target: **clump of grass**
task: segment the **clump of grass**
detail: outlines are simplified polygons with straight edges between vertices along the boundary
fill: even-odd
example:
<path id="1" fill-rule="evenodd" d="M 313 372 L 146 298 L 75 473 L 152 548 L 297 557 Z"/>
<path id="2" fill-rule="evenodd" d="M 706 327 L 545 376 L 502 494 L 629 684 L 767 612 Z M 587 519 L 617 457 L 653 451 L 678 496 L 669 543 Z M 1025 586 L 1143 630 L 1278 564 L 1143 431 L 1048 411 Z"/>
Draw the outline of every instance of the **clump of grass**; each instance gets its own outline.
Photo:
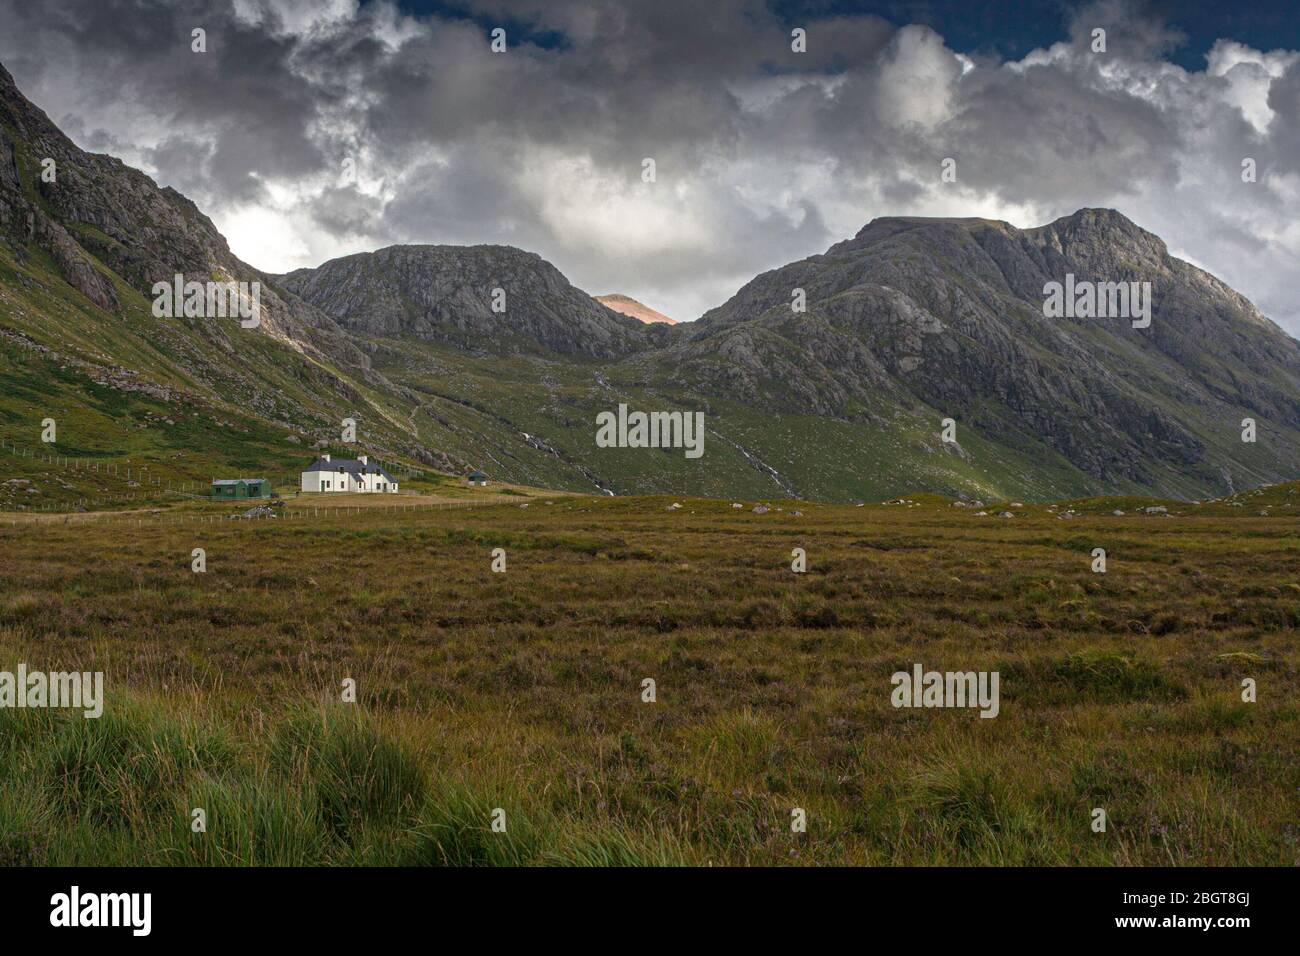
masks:
<path id="1" fill-rule="evenodd" d="M 1004 808 L 1007 798 L 1006 792 L 990 768 L 978 768 L 965 763 L 957 764 L 944 762 L 919 772 L 912 781 L 911 796 L 912 805 L 919 817 L 947 831 L 963 846 L 971 848 L 983 842 L 995 840 L 1004 828 Z"/>
<path id="2" fill-rule="evenodd" d="M 448 783 L 430 795 L 419 811 L 417 823 L 408 831 L 408 841 L 386 861 L 401 865 L 466 867 L 543 865 L 566 866 L 674 866 L 688 863 L 688 854 L 674 835 L 660 831 L 639 832 L 622 825 L 589 821 L 574 817 L 561 817 L 533 800 L 524 800 L 510 785 L 470 785 L 460 781 Z M 493 830 L 493 819 L 503 820 L 505 830 Z"/>
<path id="3" fill-rule="evenodd" d="M 1060 862 L 1060 850 L 1043 831 L 1041 813 L 1012 790 L 998 770 L 962 751 L 955 751 L 914 774 L 902 799 L 914 816 L 913 831 L 919 826 L 922 836 L 911 840 L 919 853 L 938 853 L 940 860 L 952 862 L 952 856 L 970 863 L 1010 865 L 1040 865 Z"/>
<path id="4" fill-rule="evenodd" d="M 281 780 L 264 776 L 243 778 L 203 778 L 194 784 L 183 799 L 175 800 L 170 848 L 164 855 L 168 863 L 208 866 L 306 866 L 328 862 L 332 831 L 323 818 L 315 792 L 309 787 L 285 786 Z M 196 808 L 204 810 L 205 832 L 195 832 L 193 812 Z"/>
<path id="5" fill-rule="evenodd" d="M 110 698 L 98 720 L 49 710 L 0 710 L 0 865 L 48 865 L 93 860 L 103 864 L 268 865 L 316 865 L 359 855 L 349 841 L 363 827 L 381 844 L 401 845 L 405 826 L 425 798 L 425 771 L 401 743 L 383 734 L 360 709 L 335 705 L 296 710 L 276 722 L 265 746 L 245 738 L 240 749 L 234 744 L 236 729 L 227 724 L 179 718 L 148 699 L 120 693 Z M 200 832 L 193 829 L 194 809 L 202 809 L 206 826 Z"/>
<path id="6" fill-rule="evenodd" d="M 541 861 L 549 865 L 596 867 L 683 866 L 689 863 L 687 854 L 676 839 L 665 834 L 637 834 L 624 827 L 600 827 L 572 838 L 559 850 L 546 852 Z"/>
<path id="7" fill-rule="evenodd" d="M 525 813 L 517 810 L 518 802 L 497 796 L 493 798 L 468 785 L 451 784 L 431 795 L 420 810 L 417 824 L 412 830 L 415 840 L 402 862 L 407 865 L 444 866 L 477 866 L 526 865 L 539 862 L 545 842 L 540 835 L 552 827 L 552 821 L 536 812 Z M 505 832 L 493 832 L 492 825 L 496 810 L 504 811 Z"/>
<path id="8" fill-rule="evenodd" d="M 1050 676 L 1081 694 L 1092 696 L 1105 700 L 1127 700 L 1152 698 L 1181 699 L 1187 696 L 1186 688 L 1172 680 L 1155 664 L 1149 661 L 1136 659 L 1117 653 L 1086 650 L 1069 654 L 1057 660 L 1052 667 Z"/>
<path id="9" fill-rule="evenodd" d="M 383 736 L 357 707 L 339 704 L 327 705 L 294 715 L 277 728 L 269 753 L 269 763 L 286 780 L 298 780 L 313 792 L 325 824 L 335 832 L 345 837 L 352 828 L 375 819 L 397 817 L 410 812 L 419 804 L 424 790 L 424 775 L 413 757 L 397 741 Z"/>
<path id="10" fill-rule="evenodd" d="M 833 628 L 840 625 L 840 614 L 831 602 L 802 599 L 795 606 L 795 621 L 798 626 L 808 628 Z"/>
<path id="11" fill-rule="evenodd" d="M 700 772 L 716 778 L 733 789 L 749 781 L 761 780 L 770 769 L 783 763 L 789 755 L 788 747 L 783 746 L 777 726 L 769 717 L 745 709 L 737 713 L 720 715 L 712 719 L 693 736 L 694 754 L 692 762 Z"/>
<path id="12" fill-rule="evenodd" d="M 138 698 L 119 696 L 106 703 L 103 715 L 96 719 L 86 719 L 76 712 L 45 728 L 54 731 L 43 754 L 45 777 L 52 802 L 61 812 L 96 825 L 116 823 L 145 824 L 170 803 L 171 794 L 193 776 L 212 766 L 232 766 L 236 760 L 235 746 L 226 735 L 196 721 L 177 718 Z"/>
<path id="13" fill-rule="evenodd" d="M 49 829 L 50 813 L 37 788 L 16 784 L 0 789 L 0 867 L 42 865 L 51 835 Z"/>
<path id="14" fill-rule="evenodd" d="M 1166 674 L 1157 663 L 1116 652 L 1085 649 L 1053 658 L 1039 658 L 1027 664 L 1016 662 L 1000 664 L 1004 696 L 1026 703 L 1043 704 L 1068 704 L 1086 701 L 1109 703 L 1152 700 L 1173 701 L 1185 699 L 1188 695 L 1186 687 Z"/>

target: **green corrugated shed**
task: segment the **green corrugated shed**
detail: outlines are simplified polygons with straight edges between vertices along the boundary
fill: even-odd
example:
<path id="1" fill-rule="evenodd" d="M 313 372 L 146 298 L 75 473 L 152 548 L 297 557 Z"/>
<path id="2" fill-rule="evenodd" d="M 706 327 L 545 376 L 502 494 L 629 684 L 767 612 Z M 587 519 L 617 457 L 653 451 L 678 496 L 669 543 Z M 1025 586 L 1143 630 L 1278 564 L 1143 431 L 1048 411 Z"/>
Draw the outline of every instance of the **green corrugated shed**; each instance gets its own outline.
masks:
<path id="1" fill-rule="evenodd" d="M 233 479 L 214 480 L 212 484 L 212 497 L 217 499 L 236 500 L 270 497 L 272 490 L 269 482 L 263 478 L 243 478 Z"/>

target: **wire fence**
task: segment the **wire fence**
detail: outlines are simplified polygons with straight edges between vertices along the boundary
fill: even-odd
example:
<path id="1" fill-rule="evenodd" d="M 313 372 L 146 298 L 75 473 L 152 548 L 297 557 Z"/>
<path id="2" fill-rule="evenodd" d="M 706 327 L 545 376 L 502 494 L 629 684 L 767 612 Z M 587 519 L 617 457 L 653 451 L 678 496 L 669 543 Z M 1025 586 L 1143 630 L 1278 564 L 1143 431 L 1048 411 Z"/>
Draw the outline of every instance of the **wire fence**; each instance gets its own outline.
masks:
<path id="1" fill-rule="evenodd" d="M 338 518 L 414 515 L 424 512 L 462 510 L 520 503 L 516 496 L 499 495 L 468 500 L 426 501 L 385 505 L 290 507 L 275 508 L 265 505 L 257 505 L 245 512 L 220 514 L 159 511 L 149 513 L 133 512 L 62 512 L 53 514 L 8 512 L 0 516 L 0 526 L 27 527 L 89 523 L 120 524 L 134 526 L 157 525 L 243 524 L 263 522 L 298 523 Z"/>
<path id="2" fill-rule="evenodd" d="M 0 439 L 0 452 L 8 452 L 18 458 L 39 462 L 82 476 L 96 476 L 102 479 L 116 479 L 126 482 L 128 490 L 117 493 L 104 493 L 96 496 L 35 503 L 18 510 L 0 509 L 0 516 L 8 514 L 48 514 L 58 517 L 70 514 L 82 515 L 87 512 L 70 512 L 66 509 L 90 509 L 102 506 L 150 502 L 169 495 L 197 501 L 255 502 L 267 499 L 221 499 L 210 494 L 211 483 L 151 476 L 147 465 L 101 461 L 93 458 L 65 456 L 35 448 L 19 445 L 9 439 Z M 427 478 L 427 473 L 409 471 L 389 464 L 388 468 L 401 475 L 404 480 Z M 136 488 L 157 489 L 152 492 Z M 375 463 L 381 467 L 386 467 L 380 462 Z M 21 482 L 25 479 L 10 479 Z"/>

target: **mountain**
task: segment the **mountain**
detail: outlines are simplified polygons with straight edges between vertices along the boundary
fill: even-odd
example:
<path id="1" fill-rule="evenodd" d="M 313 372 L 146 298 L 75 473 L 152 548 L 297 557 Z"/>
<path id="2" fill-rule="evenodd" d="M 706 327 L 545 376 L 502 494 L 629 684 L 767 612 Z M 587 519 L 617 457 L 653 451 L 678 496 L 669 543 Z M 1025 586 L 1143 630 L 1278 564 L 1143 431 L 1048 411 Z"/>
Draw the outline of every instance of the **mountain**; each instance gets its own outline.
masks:
<path id="1" fill-rule="evenodd" d="M 284 287 L 310 301 L 352 332 L 364 335 L 405 336 L 447 343 L 467 350 L 530 351 L 609 358 L 630 353 L 649 344 L 639 323 L 609 309 L 572 286 L 554 266 L 535 254 L 504 246 L 395 246 L 332 260 L 314 269 L 301 269 L 279 278 Z"/>
<path id="2" fill-rule="evenodd" d="M 595 295 L 595 300 L 619 313 L 635 318 L 644 323 L 663 323 L 669 325 L 676 325 L 676 321 L 630 297 L 620 294 Z"/>
<path id="3" fill-rule="evenodd" d="M 123 306 L 109 272 L 138 290 L 148 290 L 153 282 L 170 280 L 177 271 L 192 279 L 267 280 L 266 276 L 236 258 L 211 221 L 193 203 L 171 188 L 160 188 L 147 177 L 114 158 L 81 151 L 17 90 L 9 73 L 0 65 L 0 125 L 6 133 L 0 140 L 0 229 L 16 246 L 29 242 L 47 253 L 67 282 L 104 311 L 119 312 Z M 261 301 L 264 332 L 299 349 L 320 350 L 338 329 L 322 314 L 269 288 Z M 365 360 L 336 334 L 330 344 L 352 362 Z M 323 335 L 313 338 L 310 329 L 318 329 Z"/>
<path id="4" fill-rule="evenodd" d="M 822 416 L 868 418 L 891 406 L 927 408 L 935 421 L 951 415 L 968 435 L 970 430 L 1026 453 L 1058 456 L 1106 489 L 1129 485 L 1190 497 L 1295 476 L 1300 457 L 1300 345 L 1214 276 L 1169 255 L 1165 243 L 1113 210 L 1085 209 L 1043 227 L 1025 230 L 987 220 L 880 218 L 826 252 L 763 274 L 689 328 L 690 343 L 680 348 L 683 376 L 708 377 L 746 400 L 786 408 L 811 408 Z M 1134 329 L 1130 320 L 1045 318 L 1043 286 L 1069 275 L 1080 281 L 1150 281 L 1153 303 L 1150 328 Z M 1261 437 L 1252 445 L 1241 441 L 1241 419 L 1255 417 Z M 790 298 L 794 288 L 806 290 L 807 312 L 794 314 Z"/>
<path id="5" fill-rule="evenodd" d="M 1113 210 L 1085 209 L 1043 227 L 1025 230 L 990 220 L 881 218 L 830 250 L 761 275 L 693 324 L 647 327 L 653 338 L 591 370 L 562 364 L 513 372 L 507 382 L 465 381 L 460 388 L 583 477 L 574 479 L 625 492 L 699 488 L 723 495 L 743 490 L 842 499 L 924 488 L 953 494 L 1038 498 L 1118 492 L 1198 498 L 1292 478 L 1300 468 L 1300 346 L 1241 296 L 1207 273 L 1169 255 L 1164 242 Z M 716 438 L 706 468 L 664 454 L 592 448 L 594 414 L 621 403 L 633 408 L 706 409 Z M 1150 282 L 1150 326 L 1136 329 L 1130 318 L 1047 318 L 1043 287 L 1069 277 L 1082 282 Z M 428 390 L 430 367 L 399 328 L 374 355 L 384 374 L 416 391 Z M 292 280 L 291 287 L 350 328 L 354 323 L 338 300 L 317 295 L 312 281 Z M 1242 442 L 1242 420 L 1256 420 L 1257 441 Z M 956 442 L 941 440 L 942 422 L 956 422 Z M 440 401 L 462 400 L 439 383 Z M 802 290 L 804 311 L 791 308 L 795 290 Z"/>
<path id="6" fill-rule="evenodd" d="M 0 466 L 33 483 L 26 499 L 0 481 L 0 508 L 111 491 L 85 474 L 68 481 L 9 446 L 34 447 L 46 417 L 60 423 L 53 454 L 86 461 L 118 462 L 181 481 L 254 473 L 291 486 L 314 448 L 367 452 L 394 467 L 481 468 L 498 480 L 574 490 L 864 500 L 926 490 L 974 498 L 1035 500 L 1114 493 L 1202 499 L 1300 475 L 1300 346 L 1222 281 L 1170 255 L 1163 241 L 1112 210 L 1086 209 L 1034 230 L 989 220 L 881 218 L 824 252 L 761 274 L 694 323 L 650 322 L 588 296 L 538 255 L 504 246 L 395 246 L 280 275 L 265 274 L 236 258 L 210 220 L 187 199 L 112 158 L 80 150 L 21 94 L 0 66 L 0 439 Z M 150 290 L 179 272 L 185 279 L 260 282 L 263 322 L 248 330 L 235 320 L 153 316 Z M 705 452 L 596 446 L 596 415 L 624 405 L 633 410 L 702 412 Z M 1130 319 L 1048 318 L 1043 287 L 1066 280 L 1151 283 L 1151 325 L 1135 329 Z M 343 419 L 357 421 L 357 446 L 338 445 Z M 1241 441 L 1245 418 L 1256 422 L 1257 441 Z M 957 440 L 943 440 L 948 418 Z"/>
<path id="7" fill-rule="evenodd" d="M 364 346 L 324 314 L 233 255 L 213 223 L 188 199 L 111 157 L 83 152 L 18 91 L 11 75 L 0 65 L 0 378 L 0 418 L 7 441 L 30 448 L 37 443 L 40 422 L 50 416 L 59 424 L 56 453 L 91 459 L 153 461 L 154 474 L 204 482 L 218 470 L 269 469 L 288 481 L 305 445 L 338 440 L 344 417 L 356 420 L 371 452 L 442 463 L 416 440 L 408 420 L 412 400 L 372 369 Z M 260 282 L 260 327 L 246 330 L 235 319 L 161 318 L 152 315 L 152 284 L 172 281 L 177 273 L 187 281 Z M 42 481 L 45 495 L 66 496 L 61 478 Z"/>

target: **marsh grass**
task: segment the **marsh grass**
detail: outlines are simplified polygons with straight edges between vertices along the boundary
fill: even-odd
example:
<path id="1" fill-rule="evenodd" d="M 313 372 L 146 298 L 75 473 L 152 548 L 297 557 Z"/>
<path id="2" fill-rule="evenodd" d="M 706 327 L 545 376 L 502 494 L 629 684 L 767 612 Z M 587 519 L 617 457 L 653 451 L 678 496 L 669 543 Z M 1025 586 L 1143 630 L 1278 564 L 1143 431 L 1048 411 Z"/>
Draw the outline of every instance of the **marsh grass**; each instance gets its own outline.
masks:
<path id="1" fill-rule="evenodd" d="M 913 509 L 790 505 L 762 516 L 697 499 L 556 499 L 554 505 L 488 507 L 471 512 L 371 512 L 241 526 L 0 526 L 0 669 L 104 670 L 108 695 L 103 718 L 86 721 L 79 712 L 0 709 L 0 865 L 101 864 L 297 865 L 1210 864 L 1293 865 L 1299 858 L 1300 743 L 1295 521 L 1277 518 L 1086 516 L 1065 522 L 1040 511 L 1000 524 L 933 503 Z M 931 670 L 999 670 L 1002 710 L 990 721 L 973 711 L 892 709 L 889 675 L 916 662 Z M 1108 547 L 1110 572 L 1091 574 L 1091 546 Z M 490 573 L 490 548 L 508 549 L 508 573 Z M 808 573 L 790 573 L 791 547 L 808 549 Z M 189 571 L 189 551 L 207 549 L 208 573 Z M 358 703 L 339 702 L 344 678 L 357 680 Z M 1107 833 L 1090 831 L 1092 809 L 1107 809 Z M 1244 677 L 1258 681 L 1258 703 L 1241 702 Z M 808 832 L 790 832 L 794 807 L 807 810 Z M 656 679 L 658 702 L 641 702 L 642 678 Z M 202 807 L 208 830 L 192 832 L 192 810 Z M 506 812 L 506 832 L 490 827 L 496 809 Z"/>

